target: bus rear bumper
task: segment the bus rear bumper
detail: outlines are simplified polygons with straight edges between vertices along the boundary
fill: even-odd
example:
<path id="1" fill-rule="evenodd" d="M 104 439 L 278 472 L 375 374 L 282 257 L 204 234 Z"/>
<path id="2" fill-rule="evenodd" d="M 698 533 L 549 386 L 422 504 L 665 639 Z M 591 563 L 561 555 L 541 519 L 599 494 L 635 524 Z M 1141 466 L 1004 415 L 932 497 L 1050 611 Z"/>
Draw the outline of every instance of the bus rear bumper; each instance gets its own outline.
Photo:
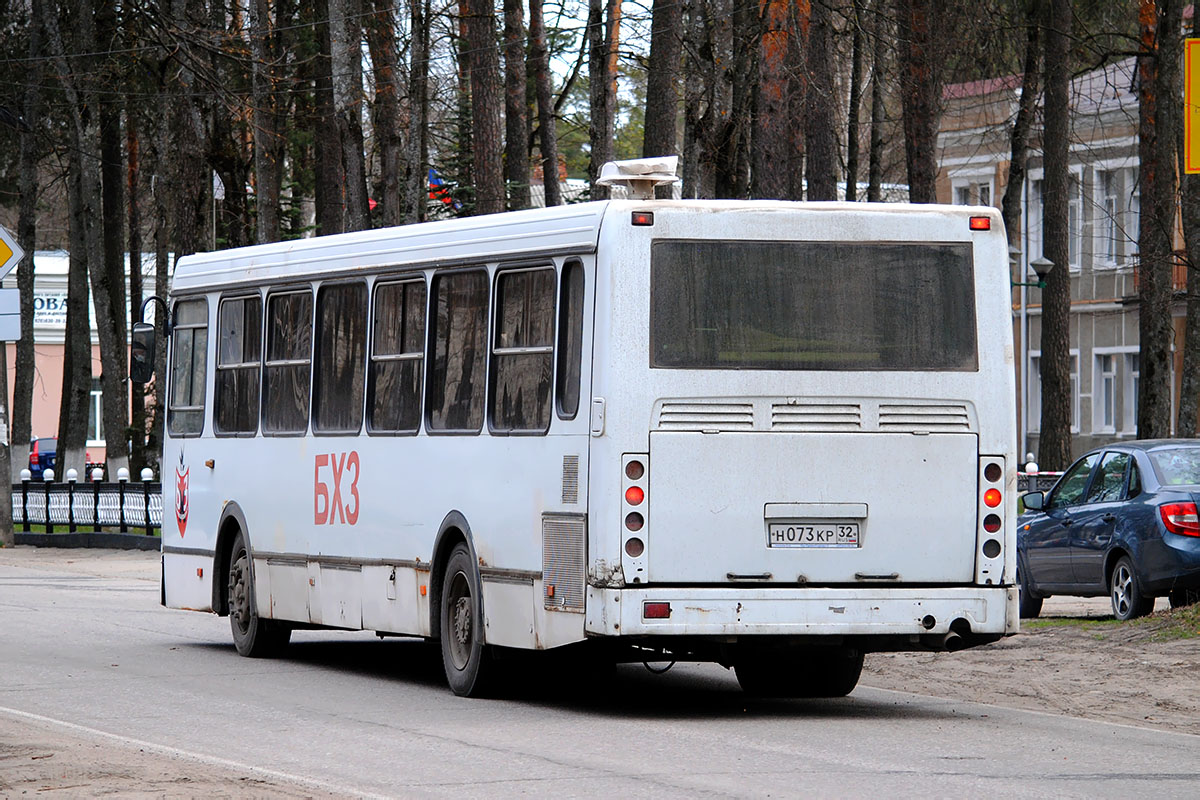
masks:
<path id="1" fill-rule="evenodd" d="M 859 637 L 909 635 L 925 638 L 941 634 L 1006 635 L 1018 632 L 1019 625 L 1016 587 L 872 588 L 761 588 L 632 587 L 623 589 L 588 588 L 586 630 L 591 635 L 668 637 L 679 636 L 850 636 Z"/>

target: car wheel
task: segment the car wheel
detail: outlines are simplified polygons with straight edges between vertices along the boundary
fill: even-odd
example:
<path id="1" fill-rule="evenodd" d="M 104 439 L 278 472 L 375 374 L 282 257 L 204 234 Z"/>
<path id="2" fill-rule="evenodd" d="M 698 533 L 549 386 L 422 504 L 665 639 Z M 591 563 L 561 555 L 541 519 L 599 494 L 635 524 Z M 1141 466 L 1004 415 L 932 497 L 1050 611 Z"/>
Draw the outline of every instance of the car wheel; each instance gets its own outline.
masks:
<path id="1" fill-rule="evenodd" d="M 496 669 L 490 649 L 484 642 L 481 594 L 478 578 L 467 545 L 461 542 L 452 551 L 445 568 L 440 607 L 440 641 L 443 665 L 449 686 L 456 695 L 471 697 L 485 695 L 490 688 Z"/>
<path id="2" fill-rule="evenodd" d="M 1145 596 L 1142 591 L 1131 560 L 1128 556 L 1123 556 L 1115 563 L 1110 580 L 1110 590 L 1113 612 L 1116 618 L 1123 621 L 1147 615 L 1153 610 L 1154 598 Z"/>
<path id="3" fill-rule="evenodd" d="M 228 575 L 228 597 L 230 624 L 235 647 L 240 655 L 250 657 L 267 657 L 275 655 L 288 643 L 291 633 L 291 626 L 280 621 L 263 619 L 258 615 L 254 598 L 253 573 L 243 534 L 239 532 L 234 541 Z"/>
<path id="4" fill-rule="evenodd" d="M 1017 582 L 1019 594 L 1019 616 L 1023 619 L 1030 619 L 1039 617 L 1043 602 L 1043 598 L 1034 594 L 1029 584 L 1027 572 L 1020 564 L 1020 559 L 1018 559 L 1017 576 Z"/>
<path id="5" fill-rule="evenodd" d="M 1169 594 L 1170 607 L 1173 609 L 1191 605 L 1200 602 L 1200 589 L 1174 589 Z"/>

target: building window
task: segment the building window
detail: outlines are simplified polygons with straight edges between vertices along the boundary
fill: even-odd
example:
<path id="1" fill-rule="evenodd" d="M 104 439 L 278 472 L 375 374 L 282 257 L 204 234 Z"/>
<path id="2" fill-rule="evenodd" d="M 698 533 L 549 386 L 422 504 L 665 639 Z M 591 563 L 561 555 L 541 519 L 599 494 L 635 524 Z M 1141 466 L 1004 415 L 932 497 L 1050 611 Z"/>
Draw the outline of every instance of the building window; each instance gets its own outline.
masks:
<path id="1" fill-rule="evenodd" d="M 314 384 L 312 417 L 314 433 L 356 434 L 362 428 L 363 412 L 367 319 L 367 287 L 363 282 L 322 285 L 318 293 L 315 324 Z"/>
<path id="2" fill-rule="evenodd" d="M 1139 352 L 1125 353 L 1124 407 L 1123 422 L 1123 430 L 1132 433 L 1136 432 L 1138 415 L 1138 395 L 1140 387 L 1140 373 Z"/>
<path id="3" fill-rule="evenodd" d="M 1116 264 L 1120 231 L 1117 207 L 1117 172 L 1109 170 L 1096 172 L 1096 217 L 1094 226 L 1095 236 L 1095 250 L 1094 265 L 1100 267 L 1110 267 Z"/>
<path id="4" fill-rule="evenodd" d="M 105 441 L 103 418 L 103 396 L 101 380 L 93 377 L 89 399 L 89 418 L 87 432 L 87 445 L 92 446 L 105 446 Z"/>
<path id="5" fill-rule="evenodd" d="M 1128 171 L 1128 183 L 1127 193 L 1129 198 L 1125 230 L 1126 250 L 1127 258 L 1131 260 L 1137 257 L 1139 250 L 1140 220 L 1140 194 L 1139 171 L 1136 167 Z"/>
<path id="6" fill-rule="evenodd" d="M 1027 427 L 1030 432 L 1038 432 L 1040 428 L 1042 403 L 1041 372 L 1041 351 L 1031 351 L 1030 356 Z M 1071 432 L 1079 433 L 1079 415 L 1080 403 L 1078 361 L 1078 351 L 1073 349 L 1070 353 L 1070 371 L 1069 376 L 1071 415 Z"/>
<path id="7" fill-rule="evenodd" d="M 1113 354 L 1096 354 L 1095 359 L 1095 373 L 1093 430 L 1097 432 L 1114 432 L 1116 421 L 1116 380 L 1117 356 Z"/>
<path id="8" fill-rule="evenodd" d="M 982 181 L 972 180 L 960 183 L 956 182 L 954 186 L 953 197 L 953 203 L 959 205 L 977 205 L 986 206 L 991 205 L 991 181 Z"/>
<path id="9" fill-rule="evenodd" d="M 1032 181 L 1028 223 L 1029 235 L 1029 261 L 1036 260 L 1044 256 L 1043 241 L 1044 181 L 1040 179 Z"/>
<path id="10" fill-rule="evenodd" d="M 207 299 L 181 301 L 176 303 L 173 316 L 174 326 L 171 338 L 172 353 L 170 375 L 171 385 L 168 408 L 168 430 L 176 436 L 198 436 L 203 428 L 206 375 L 207 341 Z"/>
<path id="11" fill-rule="evenodd" d="M 427 423 L 430 430 L 474 433 L 482 427 L 485 396 L 488 306 L 489 292 L 487 274 L 481 270 L 436 274 L 431 287 L 431 347 L 426 406 Z"/>
<path id="12" fill-rule="evenodd" d="M 554 268 L 529 269 L 501 272 L 496 281 L 496 315 L 493 345 L 490 421 L 493 430 L 499 432 L 546 432 L 550 424 L 556 275 Z"/>
<path id="13" fill-rule="evenodd" d="M 312 296 L 309 290 L 297 292 L 283 292 L 270 295 L 268 299 L 266 333 L 266 357 L 264 362 L 263 399 L 263 434 L 303 434 L 307 428 L 310 394 L 312 322 Z"/>
<path id="14" fill-rule="evenodd" d="M 1081 259 L 1082 231 L 1082 183 L 1078 173 L 1071 173 L 1068 180 L 1068 262 L 1071 269 L 1079 269 Z"/>
<path id="15" fill-rule="evenodd" d="M 256 295 L 251 297 L 234 298 L 222 300 L 218 315 L 218 356 L 215 378 L 214 401 L 214 431 L 219 434 L 255 433 L 258 427 L 261 347 L 261 298 Z"/>
<path id="16" fill-rule="evenodd" d="M 377 285 L 375 290 L 373 334 L 367 385 L 367 426 L 370 433 L 413 433 L 419 429 L 425 339 L 426 287 L 423 279 Z"/>

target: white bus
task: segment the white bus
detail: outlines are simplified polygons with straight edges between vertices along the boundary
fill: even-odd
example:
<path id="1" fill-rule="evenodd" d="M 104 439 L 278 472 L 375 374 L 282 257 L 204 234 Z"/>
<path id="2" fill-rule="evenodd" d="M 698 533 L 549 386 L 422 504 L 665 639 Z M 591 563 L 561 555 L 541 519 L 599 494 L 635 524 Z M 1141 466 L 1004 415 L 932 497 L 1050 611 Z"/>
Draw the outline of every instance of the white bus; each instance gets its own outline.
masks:
<path id="1" fill-rule="evenodd" d="M 170 333 L 164 473 L 168 511 L 161 544 L 163 605 L 229 615 L 237 651 L 250 657 L 276 653 L 295 628 L 359 629 L 439 640 L 448 684 L 460 696 L 484 691 L 506 652 L 576 647 L 604 660 L 711 660 L 732 667 L 746 692 L 778 696 L 838 696 L 855 688 L 866 651 L 967 648 L 1017 632 L 1015 396 L 1006 241 L 996 210 L 942 206 L 746 201 L 612 200 L 360 232 L 189 256 L 178 262 L 168 304 Z"/>

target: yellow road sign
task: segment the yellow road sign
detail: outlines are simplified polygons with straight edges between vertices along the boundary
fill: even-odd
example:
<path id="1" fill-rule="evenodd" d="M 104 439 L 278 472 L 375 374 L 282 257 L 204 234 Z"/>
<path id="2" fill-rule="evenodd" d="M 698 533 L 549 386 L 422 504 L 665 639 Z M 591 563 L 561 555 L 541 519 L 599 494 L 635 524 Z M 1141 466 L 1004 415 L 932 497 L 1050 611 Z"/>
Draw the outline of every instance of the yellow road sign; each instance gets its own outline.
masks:
<path id="1" fill-rule="evenodd" d="M 1184 120 L 1185 134 L 1184 157 L 1184 169 L 1186 173 L 1200 173 L 1200 38 L 1190 38 L 1185 41 L 1185 63 Z"/>
<path id="2" fill-rule="evenodd" d="M 17 242 L 15 237 L 4 227 L 0 225 L 0 278 L 6 276 L 20 261 L 24 257 L 24 252 Z"/>

